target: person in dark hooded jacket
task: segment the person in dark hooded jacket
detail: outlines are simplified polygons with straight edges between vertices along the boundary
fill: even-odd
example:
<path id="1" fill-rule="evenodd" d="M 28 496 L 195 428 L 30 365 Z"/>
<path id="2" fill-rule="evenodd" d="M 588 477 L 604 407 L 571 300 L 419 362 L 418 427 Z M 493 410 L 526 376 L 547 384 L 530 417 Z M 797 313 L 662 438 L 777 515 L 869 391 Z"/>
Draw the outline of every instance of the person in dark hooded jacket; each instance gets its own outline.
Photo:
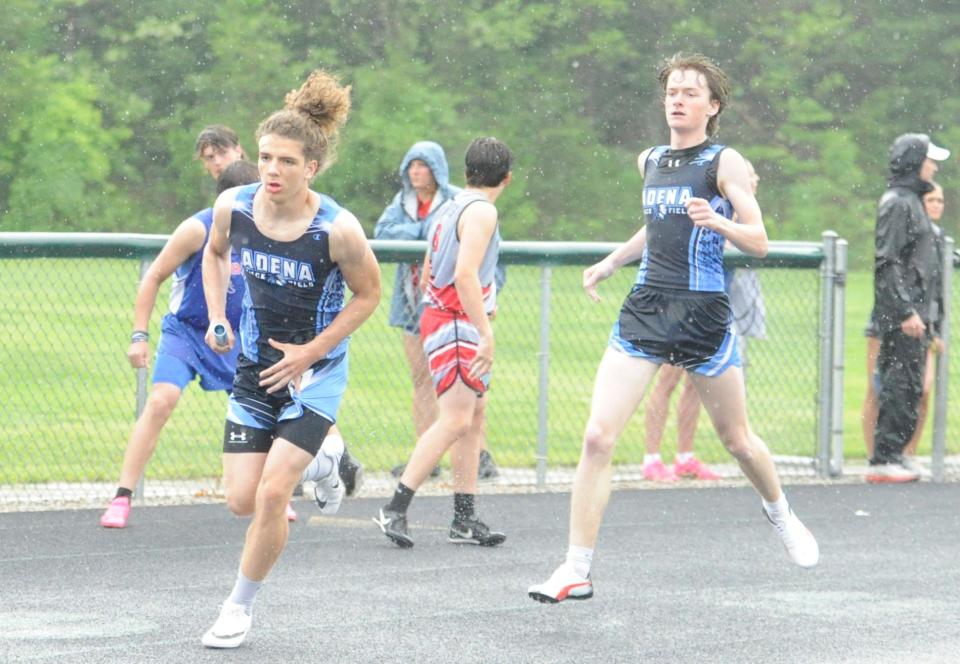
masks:
<path id="1" fill-rule="evenodd" d="M 948 159 L 950 152 L 935 145 L 924 134 L 904 134 L 896 139 L 890 149 L 890 177 L 887 190 L 880 199 L 875 236 L 874 312 L 880 343 L 877 365 L 879 411 L 867 481 L 874 483 L 916 482 L 920 475 L 903 464 L 903 451 L 916 427 L 927 348 L 931 337 L 931 321 L 935 318 L 937 298 L 936 285 L 937 255 L 935 230 L 923 207 L 922 197 L 934 188 L 931 182 L 938 169 L 937 162 Z"/>

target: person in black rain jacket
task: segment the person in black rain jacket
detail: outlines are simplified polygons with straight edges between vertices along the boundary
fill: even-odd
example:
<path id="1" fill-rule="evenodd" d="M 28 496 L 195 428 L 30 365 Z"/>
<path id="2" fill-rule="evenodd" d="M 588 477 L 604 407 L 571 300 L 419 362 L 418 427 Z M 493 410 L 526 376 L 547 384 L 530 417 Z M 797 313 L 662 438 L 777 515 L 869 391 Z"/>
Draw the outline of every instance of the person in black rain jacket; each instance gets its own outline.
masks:
<path id="1" fill-rule="evenodd" d="M 937 257 L 935 230 L 923 207 L 922 197 L 933 188 L 931 181 L 938 170 L 937 161 L 948 159 L 950 152 L 935 145 L 924 134 L 904 134 L 896 139 L 890 149 L 890 177 L 887 190 L 880 199 L 875 236 L 874 307 L 881 341 L 877 364 L 879 414 L 875 434 L 875 447 L 866 480 L 874 483 L 909 482 L 919 479 L 919 474 L 903 465 L 903 450 L 916 426 L 919 402 L 922 391 L 924 363 L 937 301 L 936 283 Z"/>

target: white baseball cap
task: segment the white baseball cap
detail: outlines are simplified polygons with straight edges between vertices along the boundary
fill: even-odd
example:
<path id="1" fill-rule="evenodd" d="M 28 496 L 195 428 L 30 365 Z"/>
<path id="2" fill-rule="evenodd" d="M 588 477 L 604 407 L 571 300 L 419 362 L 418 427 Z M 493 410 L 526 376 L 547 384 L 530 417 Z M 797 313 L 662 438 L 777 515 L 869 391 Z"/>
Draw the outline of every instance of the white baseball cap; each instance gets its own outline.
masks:
<path id="1" fill-rule="evenodd" d="M 926 155 L 927 158 L 937 161 L 944 161 L 950 158 L 950 151 L 936 145 L 931 140 L 928 144 Z"/>

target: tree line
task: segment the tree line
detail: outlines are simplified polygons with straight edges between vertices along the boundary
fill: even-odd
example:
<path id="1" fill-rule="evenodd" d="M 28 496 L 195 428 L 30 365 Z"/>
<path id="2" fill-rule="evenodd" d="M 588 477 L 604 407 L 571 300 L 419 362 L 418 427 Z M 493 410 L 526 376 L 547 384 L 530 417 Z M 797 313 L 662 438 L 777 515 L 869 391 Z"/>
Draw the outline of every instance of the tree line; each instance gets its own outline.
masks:
<path id="1" fill-rule="evenodd" d="M 0 230 L 168 232 L 183 217 L 210 204 L 213 192 L 193 157 L 193 139 L 204 125 L 221 122 L 237 129 L 248 152 L 255 152 L 254 129 L 313 68 L 325 67 L 353 86 L 353 113 L 342 135 L 338 161 L 315 185 L 355 212 L 369 231 L 399 185 L 397 169 L 404 152 L 416 140 L 433 139 L 446 148 L 453 181 L 462 184 L 462 154 L 472 137 L 491 134 L 506 141 L 516 154 L 515 183 L 500 200 L 506 239 L 613 240 L 626 238 L 640 223 L 640 184 L 635 158 L 642 149 L 667 137 L 655 76 L 661 59 L 679 50 L 702 51 L 717 60 L 734 81 L 733 102 L 720 119 L 719 140 L 735 146 L 753 161 L 761 178 L 760 198 L 771 238 L 814 239 L 829 228 L 850 239 L 855 259 L 869 249 L 877 199 L 884 187 L 887 146 L 898 133 L 921 130 L 960 155 L 960 36 L 955 5 L 948 0 L 858 3 L 835 0 L 706 3 L 600 0 L 592 2 L 488 0 L 469 6 L 443 0 L 224 0 L 208 4 L 193 0 L 6 0 L 0 48 Z M 940 172 L 952 220 L 960 174 L 952 162 Z"/>

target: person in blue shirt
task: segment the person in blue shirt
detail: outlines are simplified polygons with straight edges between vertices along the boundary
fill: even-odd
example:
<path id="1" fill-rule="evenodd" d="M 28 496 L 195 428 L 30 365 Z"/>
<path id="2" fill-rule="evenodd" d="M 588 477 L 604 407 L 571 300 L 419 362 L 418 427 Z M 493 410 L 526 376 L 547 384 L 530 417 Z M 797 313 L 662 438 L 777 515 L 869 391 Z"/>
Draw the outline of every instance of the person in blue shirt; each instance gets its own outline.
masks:
<path id="1" fill-rule="evenodd" d="M 229 391 L 232 385 L 237 352 L 221 355 L 206 347 L 204 337 L 209 323 L 202 285 L 201 268 L 202 251 L 207 241 L 212 220 L 213 208 L 207 208 L 184 220 L 173 233 L 144 276 L 139 287 L 134 307 L 134 328 L 127 354 L 131 366 L 138 369 L 148 367 L 148 325 L 160 287 L 168 278 L 173 277 L 168 314 L 164 316 L 152 379 L 152 388 L 143 412 L 136 422 L 127 444 L 116 495 L 100 519 L 100 525 L 109 528 L 123 528 L 127 525 L 131 509 L 132 491 L 156 448 L 158 438 L 187 385 L 199 376 L 201 388 L 210 391 Z M 248 162 L 236 161 L 220 173 L 217 183 L 218 192 L 259 180 L 256 166 Z M 231 277 L 227 305 L 228 318 L 239 321 L 241 303 L 245 289 L 235 256 L 236 273 Z"/>

